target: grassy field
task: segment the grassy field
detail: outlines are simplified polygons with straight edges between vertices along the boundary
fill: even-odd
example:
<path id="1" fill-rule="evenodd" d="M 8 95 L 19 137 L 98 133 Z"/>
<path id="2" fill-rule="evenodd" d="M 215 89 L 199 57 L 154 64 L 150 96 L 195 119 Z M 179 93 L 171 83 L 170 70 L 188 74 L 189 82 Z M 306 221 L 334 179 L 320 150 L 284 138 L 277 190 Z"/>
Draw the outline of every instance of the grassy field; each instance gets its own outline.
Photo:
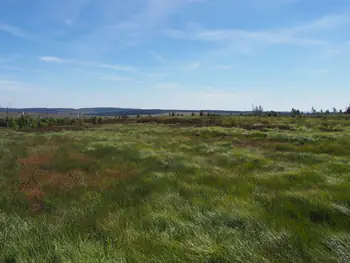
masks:
<path id="1" fill-rule="evenodd" d="M 4 129 L 0 130 L 0 262 L 79 262 L 83 263 L 110 262 L 202 262 L 210 263 L 233 262 L 350 262 L 350 120 L 333 118 L 289 118 L 221 117 L 223 125 L 202 127 L 150 123 L 110 125 L 74 131 L 34 132 L 17 132 Z"/>

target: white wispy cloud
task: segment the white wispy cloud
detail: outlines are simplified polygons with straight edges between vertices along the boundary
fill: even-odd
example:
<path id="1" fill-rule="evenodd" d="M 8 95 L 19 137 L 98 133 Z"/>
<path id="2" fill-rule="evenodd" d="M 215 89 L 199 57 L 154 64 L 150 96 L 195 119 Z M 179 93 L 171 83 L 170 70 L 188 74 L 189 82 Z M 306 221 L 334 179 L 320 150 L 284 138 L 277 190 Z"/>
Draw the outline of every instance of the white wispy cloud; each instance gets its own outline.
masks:
<path id="1" fill-rule="evenodd" d="M 53 56 L 42 56 L 44 57 L 39 57 L 39 60 L 49 63 L 68 64 L 73 64 L 83 66 L 89 66 L 110 69 L 119 71 L 132 72 L 137 72 L 137 70 L 131 67 L 124 66 L 111 64 L 107 64 L 95 62 L 83 61 L 61 58 Z"/>
<path id="2" fill-rule="evenodd" d="M 42 70 L 34 69 L 18 68 L 20 67 L 6 66 L 0 65 L 0 69 L 8 71 L 23 72 L 34 72 L 38 73 L 42 72 Z"/>
<path id="3" fill-rule="evenodd" d="M 57 57 L 47 56 L 43 56 L 45 57 L 41 57 L 38 59 L 45 62 L 60 63 L 74 63 L 74 61 L 65 59 L 62 59 Z"/>
<path id="4" fill-rule="evenodd" d="M 22 30 L 14 26 L 10 25 L 0 22 L 0 31 L 6 32 L 7 33 L 13 36 L 28 40 L 33 40 L 34 38 L 34 36 L 33 35 Z"/>
<path id="5" fill-rule="evenodd" d="M 196 70 L 200 68 L 201 67 L 201 63 L 199 62 L 192 62 L 194 63 L 190 63 L 187 68 L 190 70 Z"/>
<path id="6" fill-rule="evenodd" d="M 200 32 L 201 32 L 204 30 L 201 24 L 192 22 L 186 22 L 184 27 L 180 29 L 179 28 L 175 29 L 171 28 L 166 28 L 162 30 L 162 35 L 174 39 L 190 39 L 194 36 Z"/>
<path id="7" fill-rule="evenodd" d="M 162 64 L 165 64 L 165 58 L 157 52 L 155 51 L 150 51 L 150 53 L 155 59 L 157 61 Z"/>
<path id="8" fill-rule="evenodd" d="M 73 0 L 75 1 L 67 0 L 52 0 L 48 1 L 42 1 L 44 6 L 50 17 L 61 22 L 70 27 L 72 27 L 74 24 L 79 18 L 81 14 L 81 13 L 87 5 L 91 3 L 93 1 L 87 0 Z"/>
<path id="9" fill-rule="evenodd" d="M 131 31 L 135 32 L 136 31 L 142 33 L 147 33 L 149 29 L 153 28 L 164 22 L 168 18 L 170 14 L 174 13 L 177 8 L 185 2 L 182 0 L 166 0 L 168 1 L 160 0 L 145 0 L 140 2 L 139 11 L 133 14 L 129 20 L 120 21 L 113 25 L 109 26 L 109 28 L 114 29 L 131 32 Z"/>
<path id="10" fill-rule="evenodd" d="M 343 56 L 349 54 L 350 54 L 350 41 L 346 41 L 346 42 L 339 44 L 334 45 L 330 45 L 326 48 L 325 48 L 323 52 L 320 56 L 320 58 L 325 59 L 334 57 L 342 55 L 340 56 Z"/>
<path id="11" fill-rule="evenodd" d="M 326 43 L 326 41 L 322 40 L 302 37 L 294 36 L 290 34 L 285 31 L 254 31 L 238 30 L 232 29 L 234 30 L 208 30 L 200 33 L 195 36 L 196 39 L 204 41 L 208 41 L 222 43 L 226 43 L 243 42 L 248 41 L 261 42 L 273 44 L 288 44 L 302 46 L 308 46 L 321 45 Z"/>
<path id="12" fill-rule="evenodd" d="M 162 33 L 171 35 L 175 38 L 176 33 L 174 29 L 163 29 L 163 27 L 167 22 L 171 15 L 176 14 L 182 7 L 190 5 L 196 5 L 204 1 L 201 0 L 142 0 L 138 6 L 139 10 L 132 14 L 129 19 L 123 21 L 119 21 L 107 27 L 110 29 L 108 34 L 111 35 L 117 34 L 112 30 L 116 30 L 120 38 L 124 38 L 125 45 L 132 46 L 139 45 L 144 37 L 154 34 L 155 30 L 165 31 Z M 180 30 L 177 34 L 181 34 Z"/>
<path id="13" fill-rule="evenodd" d="M 120 71 L 132 72 L 136 72 L 137 70 L 131 67 L 122 66 L 118 65 L 108 64 L 98 64 L 98 67 L 102 68 L 106 68 L 115 70 Z"/>
<path id="14" fill-rule="evenodd" d="M 154 77 L 158 78 L 163 77 L 167 75 L 166 73 L 158 72 L 136 72 L 140 75 L 150 77 Z"/>
<path id="15" fill-rule="evenodd" d="M 139 23 L 140 23 L 144 26 L 141 27 L 152 27 L 156 26 L 164 21 L 172 14 L 182 5 L 186 3 L 188 1 L 178 0 L 166 0 L 168 1 L 160 0 L 147 0 L 143 2 L 145 3 L 145 5 L 142 11 L 138 14 L 134 16 L 134 22 Z"/>
<path id="16" fill-rule="evenodd" d="M 350 25 L 350 18 L 349 14 L 336 14 L 324 16 L 318 19 L 301 24 L 279 29 L 251 30 L 245 30 L 237 28 L 227 29 L 204 29 L 191 32 L 187 29 L 180 30 L 176 29 L 167 29 L 163 32 L 165 36 L 176 39 L 189 39 L 207 42 L 212 42 L 225 45 L 238 44 L 242 47 L 242 46 L 246 45 L 247 50 L 250 50 L 249 46 L 259 43 L 276 44 L 285 44 L 299 46 L 320 46 L 329 44 L 329 40 L 326 36 L 317 38 L 308 36 L 316 32 L 320 32 L 326 34 L 327 31 L 340 27 Z"/>
<path id="17" fill-rule="evenodd" d="M 225 70 L 232 69 L 232 66 L 230 65 L 219 65 L 215 66 L 216 69 L 220 69 Z"/>
<path id="18" fill-rule="evenodd" d="M 37 88 L 28 83 L 25 83 L 17 80 L 9 79 L 0 79 L 0 91 L 11 92 L 29 92 L 37 90 Z"/>
<path id="19" fill-rule="evenodd" d="M 305 24 L 300 25 L 295 27 L 288 31 L 290 31 L 296 33 L 307 32 L 319 30 L 327 30 L 344 26 L 350 24 L 350 15 L 348 14 L 332 14 L 334 15 L 329 15 L 322 17 L 318 19 Z"/>
<path id="20" fill-rule="evenodd" d="M 76 66 L 87 67 L 91 67 L 107 69 L 122 72 L 129 73 L 140 76 L 149 77 L 162 77 L 166 75 L 165 73 L 157 72 L 146 72 L 140 71 L 136 69 L 133 67 L 113 64 L 109 64 L 97 62 L 85 61 L 74 60 L 72 59 L 61 58 L 53 56 L 44 56 L 38 58 L 39 60 L 47 63 L 66 64 L 71 64 Z M 115 81 L 120 80 L 118 81 L 125 80 L 131 80 L 130 78 L 126 77 L 122 77 L 114 76 Z M 110 77 L 109 80 L 113 80 Z"/>

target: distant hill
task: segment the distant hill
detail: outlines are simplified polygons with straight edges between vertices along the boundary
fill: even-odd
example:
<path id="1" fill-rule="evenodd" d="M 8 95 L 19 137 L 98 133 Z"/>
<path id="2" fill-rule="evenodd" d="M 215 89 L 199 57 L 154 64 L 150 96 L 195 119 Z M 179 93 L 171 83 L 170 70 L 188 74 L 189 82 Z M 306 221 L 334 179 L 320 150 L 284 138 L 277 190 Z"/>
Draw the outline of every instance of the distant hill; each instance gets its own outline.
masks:
<path id="1" fill-rule="evenodd" d="M 0 112 L 7 112 L 16 113 L 20 112 L 40 114 L 60 114 L 65 115 L 70 114 L 74 115 L 81 114 L 95 116 L 115 116 L 138 115 L 158 115 L 172 113 L 172 112 L 179 113 L 184 113 L 191 114 L 192 112 L 199 113 L 199 110 L 174 110 L 152 109 L 146 109 L 124 108 L 99 107 L 97 108 L 82 108 L 78 109 L 68 108 L 8 108 L 1 108 Z M 244 112 L 240 111 L 231 111 L 209 110 L 204 110 L 204 112 L 208 112 L 217 114 L 228 115 L 233 114 L 238 115 Z"/>
<path id="2" fill-rule="evenodd" d="M 8 108 L 0 108 L 0 112 L 20 113 L 24 112 L 34 114 L 39 114 L 46 115 L 44 114 L 55 115 L 78 115 L 101 116 L 119 116 L 142 115 L 165 115 L 170 113 L 190 115 L 193 112 L 198 114 L 201 111 L 197 110 L 182 110 L 150 109 L 121 108 L 105 107 L 97 107 L 95 108 L 82 108 L 78 109 L 68 108 Z M 207 113 L 209 112 L 221 115 L 235 115 L 246 114 L 253 113 L 250 111 L 234 111 L 212 110 L 202 110 Z M 278 112 L 281 114 L 286 114 L 286 112 Z"/>

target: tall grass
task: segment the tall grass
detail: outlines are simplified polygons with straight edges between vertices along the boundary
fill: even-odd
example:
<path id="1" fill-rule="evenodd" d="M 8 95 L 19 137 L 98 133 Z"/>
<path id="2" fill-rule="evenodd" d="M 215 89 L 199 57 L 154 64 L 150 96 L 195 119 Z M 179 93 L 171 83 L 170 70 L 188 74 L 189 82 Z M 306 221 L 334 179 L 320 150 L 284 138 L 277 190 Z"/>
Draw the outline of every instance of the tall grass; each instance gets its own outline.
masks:
<path id="1" fill-rule="evenodd" d="M 258 130 L 241 125 L 244 119 L 238 116 L 236 120 L 240 127 L 176 127 L 157 124 L 109 125 L 87 130 L 44 133 L 22 133 L 0 130 L 0 262 L 258 262 L 349 262 L 350 258 L 350 178 L 349 125 L 337 122 L 330 125 L 340 125 L 342 131 L 321 131 L 317 125 L 309 126 L 309 120 L 294 122 L 286 118 L 269 119 L 269 127 L 262 127 Z M 248 119 L 252 127 L 258 118 Z M 281 122 L 291 128 L 281 130 Z M 315 124 L 323 120 L 312 119 Z"/>

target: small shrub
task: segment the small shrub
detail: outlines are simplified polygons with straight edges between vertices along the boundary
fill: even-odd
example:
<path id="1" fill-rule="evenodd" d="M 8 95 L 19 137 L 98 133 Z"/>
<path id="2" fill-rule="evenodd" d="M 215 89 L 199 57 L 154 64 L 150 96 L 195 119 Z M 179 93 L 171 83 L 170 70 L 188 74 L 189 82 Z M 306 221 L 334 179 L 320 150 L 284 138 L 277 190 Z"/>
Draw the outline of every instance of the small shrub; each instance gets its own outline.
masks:
<path id="1" fill-rule="evenodd" d="M 99 123 L 98 122 L 97 118 L 95 115 L 92 119 L 92 123 L 95 124 Z"/>
<path id="2" fill-rule="evenodd" d="M 301 113 L 300 110 L 295 109 L 293 108 L 291 112 L 292 117 L 301 117 Z"/>
<path id="3" fill-rule="evenodd" d="M 15 129 L 15 130 L 19 128 L 17 121 L 14 119 L 10 119 L 9 124 L 10 128 Z"/>

